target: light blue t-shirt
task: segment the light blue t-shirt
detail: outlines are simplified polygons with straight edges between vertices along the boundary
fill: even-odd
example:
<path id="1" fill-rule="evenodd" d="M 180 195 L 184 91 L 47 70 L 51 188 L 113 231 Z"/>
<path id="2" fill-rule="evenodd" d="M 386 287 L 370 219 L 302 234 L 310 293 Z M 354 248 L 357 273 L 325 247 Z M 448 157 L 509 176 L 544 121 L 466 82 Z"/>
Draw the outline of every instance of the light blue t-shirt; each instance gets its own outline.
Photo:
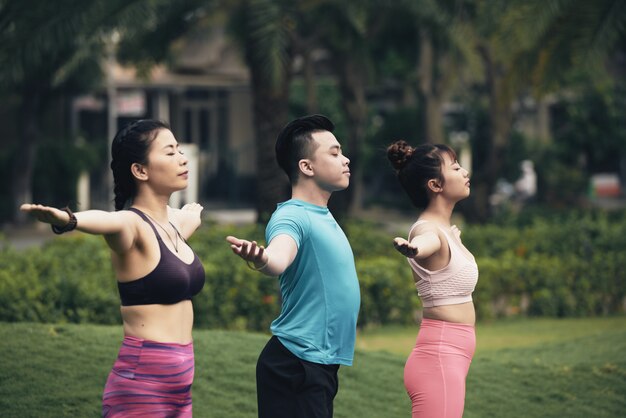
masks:
<path id="1" fill-rule="evenodd" d="M 279 278 L 282 301 L 281 314 L 271 323 L 271 330 L 288 349 L 299 358 L 320 364 L 333 364 L 352 365 L 356 333 L 356 326 L 360 303 L 360 293 L 352 249 L 343 231 L 327 208 L 295 199 L 291 199 L 278 205 L 266 228 L 266 241 L 268 245 L 277 235 L 286 234 L 293 238 L 298 247 L 297 255 L 292 263 Z"/>

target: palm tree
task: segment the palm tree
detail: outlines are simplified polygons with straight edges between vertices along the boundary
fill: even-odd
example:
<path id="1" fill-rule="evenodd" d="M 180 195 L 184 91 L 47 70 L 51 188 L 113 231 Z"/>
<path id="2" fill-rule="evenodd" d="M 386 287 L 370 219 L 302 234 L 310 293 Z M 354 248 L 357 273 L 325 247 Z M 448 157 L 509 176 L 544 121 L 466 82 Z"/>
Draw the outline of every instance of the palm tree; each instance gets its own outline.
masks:
<path id="1" fill-rule="evenodd" d="M 253 106 L 257 173 L 256 188 L 257 192 L 256 205 L 259 222 L 265 221 L 274 210 L 276 203 L 285 199 L 288 194 L 287 178 L 275 161 L 274 145 L 277 134 L 287 122 L 290 84 L 296 23 L 295 8 L 290 1 L 252 0 L 185 0 L 177 2 L 151 2 L 151 24 L 127 28 L 120 45 L 119 55 L 122 60 L 133 64 L 141 69 L 148 69 L 156 63 L 167 60 L 172 43 L 202 25 L 224 24 L 217 21 L 227 14 L 229 29 L 239 43 L 250 71 Z"/>
<path id="2" fill-rule="evenodd" d="M 512 127 L 512 102 L 516 96 L 529 88 L 538 95 L 566 86 L 568 70 L 584 68 L 601 77 L 606 77 L 605 66 L 608 56 L 624 36 L 626 25 L 626 4 L 619 0 L 602 0 L 591 2 L 580 0 L 527 1 L 473 0 L 458 12 L 456 28 L 474 45 L 483 64 L 484 80 L 489 106 L 489 151 L 485 164 L 474 168 L 481 180 L 474 194 L 478 218 L 485 219 L 487 197 L 501 172 L 504 154 L 509 144 L 509 137 Z"/>
<path id="3" fill-rule="evenodd" d="M 0 60 L 4 63 L 0 69 L 0 91 L 18 98 L 19 104 L 18 128 L 20 137 L 20 146 L 13 164 L 12 187 L 13 219 L 19 222 L 25 220 L 18 208 L 21 203 L 32 200 L 31 185 L 37 144 L 41 136 L 41 118 L 52 97 L 81 69 L 84 63 L 96 60 L 106 38 L 106 33 L 117 25 L 139 20 L 143 17 L 143 9 L 139 6 L 140 0 L 89 0 L 78 2 L 71 0 L 61 0 L 54 2 L 43 2 L 35 0 L 0 1 Z"/>
<path id="4" fill-rule="evenodd" d="M 469 63 L 479 59 L 482 74 L 474 76 L 474 84 L 485 94 L 488 105 L 488 125 L 486 138 L 472 138 L 474 149 L 479 141 L 483 141 L 480 147 L 487 150 L 483 160 L 473 159 L 472 175 L 476 180 L 471 199 L 470 217 L 479 220 L 485 220 L 489 212 L 488 199 L 502 170 L 505 153 L 508 147 L 513 117 L 512 104 L 521 86 L 512 75 L 512 58 L 519 49 L 518 45 L 505 42 L 503 34 L 506 29 L 505 19 L 511 8 L 510 4 L 503 0 L 474 0 L 461 3 L 451 9 L 451 30 L 455 38 L 463 41 L 459 44 L 460 50 L 465 51 Z"/>
<path id="5" fill-rule="evenodd" d="M 348 134 L 346 149 L 349 154 L 352 175 L 350 189 L 334 197 L 332 203 L 338 213 L 356 212 L 362 207 L 363 187 L 363 168 L 361 162 L 362 145 L 366 134 L 368 110 L 366 95 L 366 88 L 372 76 L 372 67 L 370 43 L 376 27 L 375 3 L 371 1 L 344 0 L 346 1 L 322 1 L 310 18 L 315 22 L 319 22 L 320 45 L 330 53 L 330 63 L 337 80 L 343 113 L 346 119 Z"/>
<path id="6" fill-rule="evenodd" d="M 511 4 L 510 12 L 506 18 L 506 26 L 509 28 L 505 34 L 511 43 L 516 43 L 522 46 L 513 61 L 517 76 L 532 84 L 535 93 L 540 95 L 562 87 L 567 81 L 566 74 L 573 68 L 582 69 L 599 78 L 607 78 L 607 62 L 620 44 L 623 50 L 623 41 L 626 34 L 626 2 L 619 0 L 599 0 L 595 1 L 573 0 L 559 1 L 517 0 Z"/>
<path id="7" fill-rule="evenodd" d="M 415 78 L 422 109 L 422 118 L 424 129 L 422 137 L 426 142 L 439 143 L 446 142 L 443 123 L 443 105 L 455 83 L 463 72 L 462 69 L 469 59 L 464 48 L 465 41 L 456 37 L 451 25 L 456 7 L 456 1 L 444 1 L 426 0 L 418 3 L 411 1 L 403 2 L 402 9 L 412 17 L 415 36 L 414 42 L 416 51 Z"/>
<path id="8" fill-rule="evenodd" d="M 250 70 L 253 99 L 254 126 L 256 135 L 257 171 L 257 213 L 259 222 L 266 221 L 275 208 L 276 204 L 287 197 L 288 189 L 287 179 L 276 163 L 274 150 L 275 140 L 279 132 L 288 120 L 289 87 L 292 73 L 293 47 L 296 23 L 292 2 L 284 0 L 277 1 L 269 0 L 241 0 L 237 5 L 231 25 L 244 51 L 246 61 Z"/>

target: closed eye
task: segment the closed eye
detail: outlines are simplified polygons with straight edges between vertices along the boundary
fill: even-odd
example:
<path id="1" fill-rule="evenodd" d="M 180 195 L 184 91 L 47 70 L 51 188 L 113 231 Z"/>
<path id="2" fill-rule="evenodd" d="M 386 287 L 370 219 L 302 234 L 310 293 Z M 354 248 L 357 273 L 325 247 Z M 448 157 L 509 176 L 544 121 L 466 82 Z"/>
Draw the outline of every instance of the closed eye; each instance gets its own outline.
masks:
<path id="1" fill-rule="evenodd" d="M 168 156 L 173 156 L 177 154 L 175 153 L 181 154 L 179 155 L 184 155 L 184 153 L 182 149 L 177 147 L 177 149 L 176 150 L 172 150 L 167 153 Z M 172 146 L 171 148 L 173 148 Z"/>

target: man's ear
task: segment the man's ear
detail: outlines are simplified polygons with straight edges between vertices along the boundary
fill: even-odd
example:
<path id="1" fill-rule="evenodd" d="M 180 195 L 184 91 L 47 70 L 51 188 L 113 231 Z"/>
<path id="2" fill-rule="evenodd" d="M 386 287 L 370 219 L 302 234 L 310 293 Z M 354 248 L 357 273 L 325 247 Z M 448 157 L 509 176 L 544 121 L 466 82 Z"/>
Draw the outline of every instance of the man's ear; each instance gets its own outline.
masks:
<path id="1" fill-rule="evenodd" d="M 427 185 L 429 190 L 430 190 L 433 192 L 437 193 L 442 191 L 442 186 L 441 186 L 439 181 L 435 179 L 432 179 L 428 181 Z"/>
<path id="2" fill-rule="evenodd" d="M 307 159 L 302 159 L 298 162 L 298 166 L 300 171 L 303 175 L 307 177 L 311 177 L 314 175 L 314 171 L 311 162 L 311 160 Z"/>
<path id="3" fill-rule="evenodd" d="M 139 180 L 145 181 L 148 177 L 147 171 L 145 169 L 144 165 L 137 163 L 133 163 L 131 166 L 131 172 L 134 177 Z"/>

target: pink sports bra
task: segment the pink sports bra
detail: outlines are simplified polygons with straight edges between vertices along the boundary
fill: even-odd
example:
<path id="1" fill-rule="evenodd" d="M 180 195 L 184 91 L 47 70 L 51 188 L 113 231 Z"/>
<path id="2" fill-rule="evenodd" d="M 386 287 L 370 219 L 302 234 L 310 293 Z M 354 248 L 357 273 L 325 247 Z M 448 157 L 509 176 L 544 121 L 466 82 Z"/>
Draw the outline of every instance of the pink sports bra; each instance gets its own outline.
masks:
<path id="1" fill-rule="evenodd" d="M 461 247 L 458 234 L 456 238 L 451 236 L 449 232 L 440 227 L 447 239 L 450 250 L 450 260 L 447 266 L 441 269 L 433 271 L 424 268 L 411 258 L 407 258 L 412 269 L 420 279 L 416 281 L 416 287 L 424 308 L 464 303 L 472 301 L 472 294 L 478 279 L 478 268 L 473 256 Z M 418 221 L 410 228 L 409 235 L 416 226 L 427 221 Z"/>

